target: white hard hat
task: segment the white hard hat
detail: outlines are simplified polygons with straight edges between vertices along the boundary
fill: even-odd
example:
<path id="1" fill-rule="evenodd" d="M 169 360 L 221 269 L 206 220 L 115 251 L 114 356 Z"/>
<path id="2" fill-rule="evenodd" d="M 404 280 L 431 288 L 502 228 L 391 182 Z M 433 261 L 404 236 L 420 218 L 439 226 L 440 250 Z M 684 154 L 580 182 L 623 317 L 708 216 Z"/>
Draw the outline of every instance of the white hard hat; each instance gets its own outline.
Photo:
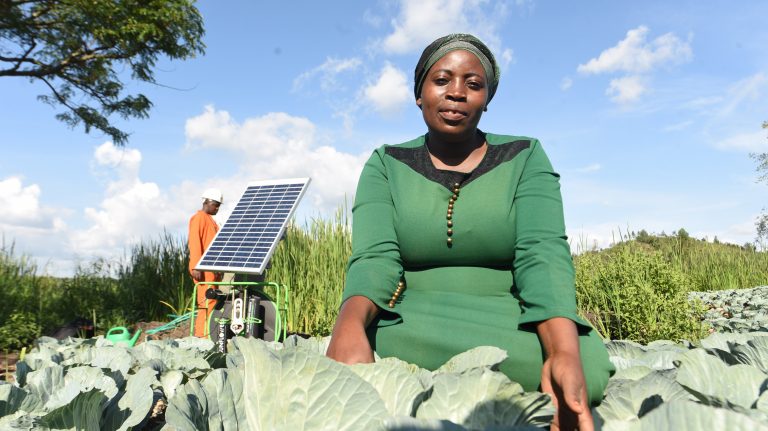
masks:
<path id="1" fill-rule="evenodd" d="M 215 201 L 222 203 L 223 201 L 223 197 L 222 193 L 219 189 L 215 188 L 208 188 L 203 192 L 201 197 L 205 200 L 207 199 Z"/>

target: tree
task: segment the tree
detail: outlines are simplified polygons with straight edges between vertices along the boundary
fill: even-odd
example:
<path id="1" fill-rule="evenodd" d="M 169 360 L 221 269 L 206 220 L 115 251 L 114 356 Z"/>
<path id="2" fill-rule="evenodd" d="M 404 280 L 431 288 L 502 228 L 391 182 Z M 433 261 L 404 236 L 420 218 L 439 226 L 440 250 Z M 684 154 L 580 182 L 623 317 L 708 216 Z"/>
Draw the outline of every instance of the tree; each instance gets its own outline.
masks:
<path id="1" fill-rule="evenodd" d="M 757 172 L 761 172 L 761 174 L 757 181 L 764 181 L 768 183 L 768 152 L 763 153 L 753 153 L 749 155 L 758 162 Z M 764 213 L 760 215 L 756 223 L 757 233 L 757 241 L 764 241 L 768 240 L 768 213 Z M 768 120 L 762 124 L 763 129 L 768 129 Z"/>
<path id="2" fill-rule="evenodd" d="M 87 134 L 94 128 L 108 134 L 116 145 L 125 145 L 129 134 L 112 125 L 108 118 L 114 114 L 125 118 L 147 118 L 152 103 L 144 94 L 126 95 L 119 71 L 129 71 L 133 80 L 156 83 L 153 70 L 159 57 L 166 56 L 171 59 L 186 59 L 204 53 L 202 16 L 194 5 L 194 0 L 0 0 L 0 77 L 24 77 L 43 82 L 51 92 L 37 97 L 44 102 L 66 109 L 55 117 L 73 127 L 82 123 Z"/>

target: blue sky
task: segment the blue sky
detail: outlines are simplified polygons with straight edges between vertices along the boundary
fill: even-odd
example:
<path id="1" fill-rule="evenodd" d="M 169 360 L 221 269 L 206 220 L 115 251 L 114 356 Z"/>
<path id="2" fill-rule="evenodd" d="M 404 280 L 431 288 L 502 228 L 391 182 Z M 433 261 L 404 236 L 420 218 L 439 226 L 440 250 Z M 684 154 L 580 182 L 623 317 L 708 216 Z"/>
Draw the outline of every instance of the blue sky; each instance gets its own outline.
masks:
<path id="1" fill-rule="evenodd" d="M 400 143 L 426 131 L 412 94 L 413 68 L 424 46 L 434 39 L 450 32 L 472 32 L 492 47 L 502 68 L 500 88 L 479 125 L 488 132 L 530 136 L 540 139 L 561 178 L 567 228 L 573 245 L 606 246 L 627 229 L 669 233 L 683 227 L 693 236 L 742 244 L 755 238 L 755 219 L 768 204 L 768 185 L 756 183 L 755 163 L 748 153 L 768 151 L 768 131 L 760 128 L 768 116 L 768 26 L 768 2 L 696 1 L 561 1 L 423 0 L 254 2 L 230 0 L 225 3 L 210 0 L 197 3 L 205 19 L 207 54 L 185 62 L 160 62 L 156 76 L 161 86 L 132 83 L 128 89 L 146 94 L 155 103 L 149 119 L 117 122 L 133 134 L 126 148 L 115 148 L 105 136 L 70 128 L 54 119 L 57 110 L 35 100 L 43 86 L 16 78 L 0 78 L 0 206 L 5 210 L 0 225 L 5 244 L 36 259 L 41 271 L 64 276 L 95 257 L 120 257 L 131 244 L 167 231 L 184 236 L 188 219 L 200 207 L 199 193 L 209 185 L 222 188 L 226 197 L 219 216 L 222 223 L 249 181 L 310 176 L 313 180 L 297 214 L 300 223 L 313 217 L 330 217 L 346 198 L 351 203 L 361 166 L 376 146 Z"/>

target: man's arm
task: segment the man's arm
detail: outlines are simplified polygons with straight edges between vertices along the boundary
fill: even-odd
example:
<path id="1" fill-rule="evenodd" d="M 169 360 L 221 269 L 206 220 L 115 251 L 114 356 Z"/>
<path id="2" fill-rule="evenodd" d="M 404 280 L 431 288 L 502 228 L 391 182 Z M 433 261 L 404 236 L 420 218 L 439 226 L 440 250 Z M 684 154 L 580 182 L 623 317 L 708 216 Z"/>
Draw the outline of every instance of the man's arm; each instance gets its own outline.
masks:
<path id="1" fill-rule="evenodd" d="M 202 281 L 202 272 L 194 269 L 201 258 L 203 253 L 202 241 L 200 229 L 201 229 L 199 217 L 193 216 L 190 221 L 188 236 L 189 258 L 189 271 L 195 281 Z"/>

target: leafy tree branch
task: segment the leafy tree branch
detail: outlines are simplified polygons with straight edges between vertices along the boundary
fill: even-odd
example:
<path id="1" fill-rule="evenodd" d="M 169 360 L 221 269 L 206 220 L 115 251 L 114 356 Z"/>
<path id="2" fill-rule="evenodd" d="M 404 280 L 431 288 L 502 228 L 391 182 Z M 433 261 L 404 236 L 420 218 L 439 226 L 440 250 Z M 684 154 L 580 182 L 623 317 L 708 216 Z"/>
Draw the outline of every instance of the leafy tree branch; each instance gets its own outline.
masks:
<path id="1" fill-rule="evenodd" d="M 192 58 L 204 52 L 202 16 L 194 5 L 194 0 L 0 0 L 0 77 L 19 77 L 42 81 L 50 89 L 50 94 L 38 96 L 41 101 L 66 109 L 55 116 L 73 127 L 82 123 L 87 133 L 94 128 L 108 134 L 117 145 L 125 145 L 129 134 L 111 124 L 109 117 L 116 114 L 125 119 L 148 117 L 152 103 L 144 94 L 125 95 L 123 78 L 114 71 L 129 70 L 131 79 L 156 84 L 154 69 L 158 59 L 164 56 L 172 60 Z"/>

